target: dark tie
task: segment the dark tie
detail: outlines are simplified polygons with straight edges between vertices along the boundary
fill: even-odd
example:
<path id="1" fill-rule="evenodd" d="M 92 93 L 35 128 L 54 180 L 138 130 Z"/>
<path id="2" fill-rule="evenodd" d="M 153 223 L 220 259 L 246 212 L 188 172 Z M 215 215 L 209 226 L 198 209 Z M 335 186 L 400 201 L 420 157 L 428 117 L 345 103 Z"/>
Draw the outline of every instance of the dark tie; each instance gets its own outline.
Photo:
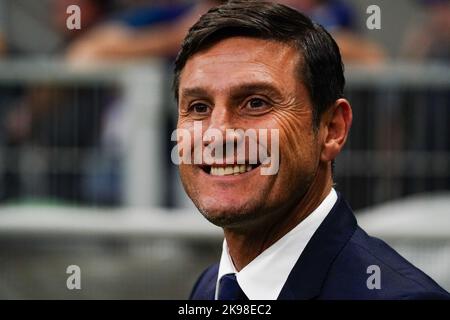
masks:
<path id="1" fill-rule="evenodd" d="M 248 299 L 245 294 L 240 287 L 237 281 L 236 276 L 235 274 L 226 274 L 221 278 L 219 286 L 218 299 L 219 300 L 248 300 Z"/>

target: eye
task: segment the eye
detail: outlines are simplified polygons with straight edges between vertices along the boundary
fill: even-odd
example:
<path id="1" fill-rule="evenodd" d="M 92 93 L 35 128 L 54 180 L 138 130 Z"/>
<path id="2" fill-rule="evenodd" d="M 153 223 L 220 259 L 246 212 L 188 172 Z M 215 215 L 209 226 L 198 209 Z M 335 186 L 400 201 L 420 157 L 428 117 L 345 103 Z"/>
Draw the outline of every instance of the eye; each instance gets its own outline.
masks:
<path id="1" fill-rule="evenodd" d="M 209 108 L 206 104 L 200 103 L 194 103 L 190 108 L 192 111 L 198 114 L 203 114 L 208 112 Z"/>
<path id="2" fill-rule="evenodd" d="M 250 109 L 253 110 L 260 110 L 269 107 L 269 104 L 264 100 L 260 98 L 253 98 L 248 101 L 246 106 Z"/>

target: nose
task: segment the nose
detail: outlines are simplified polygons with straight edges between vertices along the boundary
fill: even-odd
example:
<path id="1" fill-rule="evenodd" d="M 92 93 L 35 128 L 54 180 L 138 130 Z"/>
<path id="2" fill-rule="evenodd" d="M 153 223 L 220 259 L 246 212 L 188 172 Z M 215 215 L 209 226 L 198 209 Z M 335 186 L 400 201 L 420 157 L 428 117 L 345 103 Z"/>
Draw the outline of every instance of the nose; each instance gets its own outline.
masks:
<path id="1" fill-rule="evenodd" d="M 225 138 L 226 129 L 234 128 L 233 127 L 232 122 L 232 115 L 230 111 L 226 106 L 222 105 L 216 105 L 212 111 L 210 116 L 208 129 L 216 129 L 220 131 L 223 135 Z"/>
<path id="2" fill-rule="evenodd" d="M 209 124 L 206 129 L 213 130 L 218 130 L 222 137 L 223 148 L 233 148 L 239 143 L 242 138 L 240 134 L 235 130 L 238 129 L 238 125 L 236 117 L 226 106 L 218 106 L 216 105 L 211 113 L 209 120 Z M 204 142 L 205 147 L 206 146 L 212 143 L 210 142 Z"/>

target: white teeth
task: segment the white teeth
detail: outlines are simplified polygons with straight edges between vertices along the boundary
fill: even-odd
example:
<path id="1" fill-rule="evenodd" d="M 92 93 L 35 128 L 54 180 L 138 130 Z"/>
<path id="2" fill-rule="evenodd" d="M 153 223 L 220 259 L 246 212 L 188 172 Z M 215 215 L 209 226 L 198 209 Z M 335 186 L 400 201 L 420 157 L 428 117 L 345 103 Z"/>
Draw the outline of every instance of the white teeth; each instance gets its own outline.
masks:
<path id="1" fill-rule="evenodd" d="M 216 167 L 211 167 L 211 169 L 210 174 L 216 176 L 223 176 L 224 174 L 224 168 Z"/>
<path id="2" fill-rule="evenodd" d="M 249 165 L 247 167 L 244 163 L 243 165 L 232 165 L 224 167 L 217 167 L 211 166 L 210 174 L 214 176 L 234 175 L 238 175 L 249 171 L 253 168 Z"/>

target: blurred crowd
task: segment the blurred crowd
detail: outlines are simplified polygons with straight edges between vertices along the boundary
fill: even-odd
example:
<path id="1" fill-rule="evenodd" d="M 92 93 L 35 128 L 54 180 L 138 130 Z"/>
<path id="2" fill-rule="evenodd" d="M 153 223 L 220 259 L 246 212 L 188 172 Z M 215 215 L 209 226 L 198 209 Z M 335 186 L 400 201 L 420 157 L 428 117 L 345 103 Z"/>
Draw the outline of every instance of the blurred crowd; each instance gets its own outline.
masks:
<path id="1" fill-rule="evenodd" d="M 51 0 L 44 1 L 0 0 L 0 53 L 3 58 L 55 57 L 76 65 L 108 60 L 119 61 L 153 57 L 166 58 L 169 63 L 175 57 L 185 33 L 201 14 L 223 1 L 217 0 Z M 104 134 L 123 106 L 119 104 L 115 88 L 66 87 L 43 84 L 24 86 L 5 86 L 0 89 L 0 146 L 13 150 L 32 145 L 60 148 L 102 148 L 105 139 Z M 379 65 L 393 58 L 381 44 L 367 38 L 357 23 L 359 16 L 366 12 L 357 13 L 351 3 L 343 0 L 280 0 L 279 2 L 297 8 L 325 27 L 335 38 L 339 44 L 345 64 L 357 63 L 368 65 Z M 443 61 L 448 63 L 450 58 L 450 0 L 410 0 L 422 8 L 425 15 L 424 22 L 410 27 L 402 42 L 400 57 L 417 61 Z M 104 168 L 107 188 L 95 187 L 103 183 L 87 179 L 80 173 L 84 169 L 74 164 L 73 172 L 61 174 L 47 173 L 44 180 L 48 181 L 47 195 L 67 200 L 84 201 L 90 197 L 108 204 L 115 204 L 119 196 L 117 171 L 114 162 Z M 3 188 L 0 187 L 0 200 L 13 199 L 20 196 L 21 182 L 16 170 L 0 171 Z M 70 30 L 66 27 L 67 7 L 74 4 L 80 6 L 82 17 L 82 26 L 80 30 Z M 19 166 L 18 154 L 10 151 L 2 160 L 10 169 Z M 20 12 L 26 12 L 31 22 L 25 26 Z M 33 32 L 40 32 L 40 36 L 33 36 Z M 88 170 L 102 169 L 90 166 Z"/>
<path id="2" fill-rule="evenodd" d="M 70 61 L 78 62 L 111 59 L 126 59 L 153 56 L 173 57 L 177 53 L 180 43 L 189 27 L 195 22 L 202 13 L 226 0 L 48 0 L 37 3 L 29 0 L 1 0 L 0 5 L 0 52 L 2 56 L 45 55 L 59 55 Z M 385 47 L 366 38 L 359 22 L 367 12 L 357 12 L 350 1 L 340 0 L 278 0 L 278 2 L 291 6 L 305 13 L 332 33 L 339 44 L 346 63 L 379 63 L 387 58 Z M 408 31 L 404 38 L 398 40 L 404 43 L 400 56 L 415 59 L 439 59 L 449 61 L 449 43 L 450 5 L 448 0 L 410 0 L 412 4 L 424 11 L 425 21 L 408 26 Z M 70 30 L 66 27 L 67 9 L 71 5 L 76 5 L 80 7 L 82 15 L 82 26 L 80 30 Z M 21 7 L 29 15 L 29 19 L 38 20 L 36 30 L 30 30 L 34 24 L 27 25 L 14 10 Z M 47 34 L 52 34 L 46 39 L 35 39 L 32 34 L 45 35 L 38 29 L 47 29 Z M 405 23 L 404 17 L 399 17 L 399 23 Z"/>

